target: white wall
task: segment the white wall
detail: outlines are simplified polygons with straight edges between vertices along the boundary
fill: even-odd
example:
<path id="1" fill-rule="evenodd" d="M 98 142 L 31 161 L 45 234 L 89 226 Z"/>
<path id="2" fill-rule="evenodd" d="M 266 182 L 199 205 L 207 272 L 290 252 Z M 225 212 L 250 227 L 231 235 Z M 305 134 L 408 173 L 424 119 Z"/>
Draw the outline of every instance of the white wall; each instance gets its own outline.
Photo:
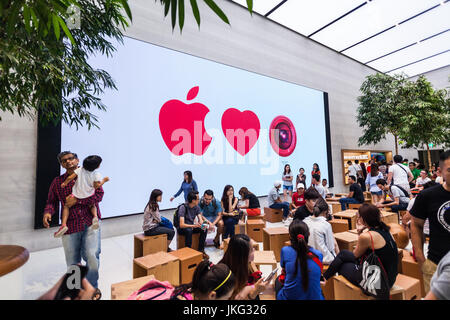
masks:
<path id="1" fill-rule="evenodd" d="M 173 33 L 169 17 L 164 20 L 162 8 L 158 2 L 143 0 L 132 0 L 130 4 L 133 14 L 133 25 L 125 32 L 128 36 L 223 63 L 327 92 L 329 96 L 333 166 L 334 170 L 335 192 L 347 191 L 342 182 L 341 149 L 358 149 L 357 140 L 361 133 L 356 121 L 357 97 L 359 93 L 359 88 L 365 77 L 376 71 L 308 39 L 255 13 L 252 18 L 246 9 L 232 2 L 220 1 L 220 5 L 230 19 L 231 27 L 223 23 L 203 2 L 199 2 L 201 17 L 201 29 L 199 30 L 191 13 L 188 1 L 186 8 L 187 13 L 185 26 L 182 36 L 177 28 Z M 3 120 L 0 125 L 0 243 L 16 244 L 24 246 L 31 251 L 60 246 L 61 242 L 52 237 L 54 230 L 33 230 L 36 156 L 36 124 L 30 121 L 2 114 Z M 102 238 L 141 231 L 142 215 L 102 221 Z M 394 150 L 393 136 L 379 144 L 358 148 L 376 150 Z M 401 154 L 411 159 L 418 156 L 416 150 L 401 150 Z"/>
<path id="2" fill-rule="evenodd" d="M 427 72 L 423 74 L 427 79 L 428 81 L 432 83 L 433 87 L 436 89 L 445 89 L 450 90 L 450 65 L 443 67 Z M 410 80 L 415 80 L 419 77 L 418 76 L 410 78 Z"/>

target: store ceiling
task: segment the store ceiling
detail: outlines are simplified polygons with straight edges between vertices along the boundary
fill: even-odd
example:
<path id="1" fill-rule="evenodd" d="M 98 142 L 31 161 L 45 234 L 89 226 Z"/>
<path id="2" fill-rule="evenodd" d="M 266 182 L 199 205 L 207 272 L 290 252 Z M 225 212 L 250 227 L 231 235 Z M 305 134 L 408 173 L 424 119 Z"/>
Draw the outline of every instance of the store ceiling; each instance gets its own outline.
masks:
<path id="1" fill-rule="evenodd" d="M 254 0 L 254 11 L 303 35 L 373 68 L 389 74 L 404 73 L 411 77 L 439 68 L 450 65 L 450 0 L 373 0 L 369 1 L 355 0 Z M 231 0 L 233 1 L 246 7 L 246 0 Z"/>

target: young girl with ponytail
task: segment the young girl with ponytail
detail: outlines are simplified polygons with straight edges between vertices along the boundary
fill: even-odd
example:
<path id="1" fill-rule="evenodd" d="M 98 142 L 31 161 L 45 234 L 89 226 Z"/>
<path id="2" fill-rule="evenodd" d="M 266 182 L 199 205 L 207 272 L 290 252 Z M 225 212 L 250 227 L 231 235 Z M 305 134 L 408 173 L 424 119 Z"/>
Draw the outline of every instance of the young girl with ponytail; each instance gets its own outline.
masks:
<path id="1" fill-rule="evenodd" d="M 356 247 L 353 251 L 343 250 L 339 253 L 324 274 L 325 281 L 337 273 L 342 275 L 348 280 L 355 285 L 359 286 L 362 280 L 362 268 L 360 265 L 361 259 L 370 254 L 374 250 L 380 261 L 387 275 L 389 286 L 391 289 L 395 282 L 398 271 L 398 251 L 397 246 L 392 236 L 389 231 L 390 228 L 381 220 L 381 214 L 378 208 L 371 204 L 364 204 L 358 209 L 357 220 L 357 224 L 359 235 L 358 241 Z"/>
<path id="2" fill-rule="evenodd" d="M 318 251 L 308 246 L 309 231 L 307 225 L 301 220 L 296 219 L 289 225 L 289 233 L 291 245 L 283 247 L 281 251 L 281 259 L 280 264 L 282 268 L 282 275 L 277 278 L 275 284 L 275 289 L 277 293 L 277 300 L 324 300 L 321 289 L 320 283 L 320 279 L 322 271 L 322 254 Z"/>
<path id="3" fill-rule="evenodd" d="M 203 260 L 197 267 L 193 276 L 192 283 L 178 287 L 174 291 L 170 300 L 229 300 L 234 290 L 236 281 L 235 277 L 229 267 L 222 263 L 214 265 L 209 260 Z"/>

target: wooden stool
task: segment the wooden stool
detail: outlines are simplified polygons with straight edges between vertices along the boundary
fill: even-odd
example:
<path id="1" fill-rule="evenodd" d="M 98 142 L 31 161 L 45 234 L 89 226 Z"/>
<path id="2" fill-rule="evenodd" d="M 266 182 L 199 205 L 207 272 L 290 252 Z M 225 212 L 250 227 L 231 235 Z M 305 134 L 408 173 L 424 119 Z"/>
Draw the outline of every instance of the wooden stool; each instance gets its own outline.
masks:
<path id="1" fill-rule="evenodd" d="M 192 236 L 192 249 L 197 250 L 198 250 L 199 246 L 199 241 L 200 233 L 193 233 Z M 177 249 L 180 249 L 186 247 L 185 244 L 185 236 L 180 234 L 177 234 Z"/>
<path id="2" fill-rule="evenodd" d="M 364 294 L 360 288 L 356 286 L 351 283 L 343 276 L 339 275 L 340 276 L 334 276 L 326 281 L 333 281 L 334 291 L 334 300 L 373 300 L 375 299 Z"/>
<path id="3" fill-rule="evenodd" d="M 281 222 L 283 217 L 283 210 L 281 209 L 273 209 L 268 207 L 264 207 L 264 210 L 265 220 L 270 222 L 273 223 Z"/>
<path id="4" fill-rule="evenodd" d="M 331 214 L 334 214 L 342 211 L 341 204 L 339 202 L 331 201 L 327 201 L 328 205 L 329 205 Z"/>
<path id="5" fill-rule="evenodd" d="M 264 212 L 261 212 L 261 214 L 256 216 L 248 216 L 247 214 L 247 221 L 250 220 L 263 219 L 263 220 L 265 219 L 265 215 Z"/>
<path id="6" fill-rule="evenodd" d="M 249 220 L 248 219 L 246 229 L 247 227 L 247 233 L 249 237 L 253 239 L 257 242 L 262 242 L 263 240 L 263 229 L 265 226 L 265 221 L 263 220 L 257 219 L 259 220 Z"/>
<path id="7" fill-rule="evenodd" d="M 343 232 L 334 234 L 334 236 L 338 244 L 340 250 L 347 249 L 345 250 L 353 251 L 354 246 L 356 246 L 358 239 L 358 235 L 347 231 L 348 232 Z"/>
<path id="8" fill-rule="evenodd" d="M 382 216 L 381 219 L 385 224 L 388 224 L 393 223 L 398 224 L 399 222 L 399 218 L 397 213 L 393 212 L 391 212 L 381 211 Z"/>
<path id="9" fill-rule="evenodd" d="M 254 259 L 253 261 L 259 270 L 261 265 L 271 265 L 273 271 L 277 266 L 277 261 L 276 259 L 273 251 L 255 251 L 254 254 Z"/>
<path id="10" fill-rule="evenodd" d="M 179 280 L 180 284 L 187 284 L 191 282 L 193 277 L 194 272 L 199 263 L 203 260 L 203 254 L 200 252 L 187 247 L 168 253 L 176 257 L 179 262 L 179 270 L 180 268 L 179 276 Z"/>
<path id="11" fill-rule="evenodd" d="M 333 278 L 329 278 L 325 285 L 321 285 L 322 292 L 325 299 L 326 300 L 335 300 L 334 287 L 334 283 Z M 324 265 L 324 269 L 323 272 L 325 272 L 325 266 L 328 268 L 328 266 L 329 265 Z"/>
<path id="12" fill-rule="evenodd" d="M 390 228 L 390 232 L 392 235 L 396 243 L 398 248 L 403 249 L 409 244 L 409 240 L 408 236 L 406 232 L 399 224 L 395 223 L 389 223 L 388 225 Z"/>
<path id="13" fill-rule="evenodd" d="M 360 209 L 358 208 L 362 205 L 360 204 L 349 203 L 348 206 L 349 209 Z"/>
<path id="14" fill-rule="evenodd" d="M 227 249 L 229 244 L 230 238 L 226 238 L 228 239 L 223 240 L 222 245 L 221 243 L 220 250 L 221 248 L 224 252 L 225 253 Z M 253 246 L 253 248 L 256 250 L 254 251 L 259 251 L 259 245 L 256 241 Z"/>
<path id="15" fill-rule="evenodd" d="M 179 279 L 180 270 L 179 263 L 179 259 L 170 254 L 166 252 L 160 252 L 141 257 L 133 259 L 133 279 L 150 275 L 154 275 L 155 278 L 161 281 L 169 281 L 172 285 L 177 286 L 180 284 Z"/>
<path id="16" fill-rule="evenodd" d="M 356 216 L 357 210 L 349 210 L 351 209 L 334 214 L 333 217 L 335 219 L 345 219 L 348 221 L 349 229 L 356 229 Z"/>
<path id="17" fill-rule="evenodd" d="M 390 292 L 390 300 L 421 300 L 421 285 L 419 280 L 402 274 L 398 274 L 395 282 Z"/>
<path id="18" fill-rule="evenodd" d="M 137 290 L 143 286 L 148 282 L 155 279 L 154 275 L 150 275 L 131 280 L 113 284 L 111 286 L 111 300 L 126 300 L 133 292 Z"/>
<path id="19" fill-rule="evenodd" d="M 167 234 L 163 234 L 152 236 L 145 236 L 144 233 L 134 235 L 134 258 L 145 256 L 150 254 L 162 251 L 167 251 Z"/>
<path id="20" fill-rule="evenodd" d="M 275 228 L 263 228 L 263 246 L 264 250 L 269 251 L 273 251 L 278 262 L 280 261 L 280 257 L 281 249 L 286 241 L 289 240 L 289 233 L 288 228 L 284 227 L 279 227 Z"/>
<path id="21" fill-rule="evenodd" d="M 344 232 L 349 230 L 349 225 L 347 220 L 345 219 L 333 219 L 328 221 L 331 225 L 333 233 L 335 233 Z"/>
<path id="22" fill-rule="evenodd" d="M 401 266 L 402 274 L 412 277 L 419 280 L 420 282 L 421 293 L 422 297 L 425 297 L 427 293 L 424 288 L 423 274 L 418 264 L 414 259 L 408 250 L 403 250 L 403 255 L 401 263 Z"/>
<path id="23" fill-rule="evenodd" d="M 238 224 L 235 225 L 235 234 L 247 234 L 246 225 L 243 221 L 239 220 Z"/>

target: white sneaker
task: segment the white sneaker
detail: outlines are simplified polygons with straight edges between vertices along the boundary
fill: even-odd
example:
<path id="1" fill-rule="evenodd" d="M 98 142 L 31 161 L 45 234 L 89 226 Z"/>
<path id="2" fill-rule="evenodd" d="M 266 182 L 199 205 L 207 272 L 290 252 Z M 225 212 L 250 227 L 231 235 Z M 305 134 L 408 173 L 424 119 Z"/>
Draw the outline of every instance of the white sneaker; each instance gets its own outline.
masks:
<path id="1" fill-rule="evenodd" d="M 99 228 L 99 221 L 97 217 L 94 217 L 92 221 L 92 227 L 94 230 Z"/>
<path id="2" fill-rule="evenodd" d="M 290 217 L 288 218 L 284 221 L 284 225 L 288 227 L 291 223 L 292 223 L 293 219 L 294 218 Z"/>

